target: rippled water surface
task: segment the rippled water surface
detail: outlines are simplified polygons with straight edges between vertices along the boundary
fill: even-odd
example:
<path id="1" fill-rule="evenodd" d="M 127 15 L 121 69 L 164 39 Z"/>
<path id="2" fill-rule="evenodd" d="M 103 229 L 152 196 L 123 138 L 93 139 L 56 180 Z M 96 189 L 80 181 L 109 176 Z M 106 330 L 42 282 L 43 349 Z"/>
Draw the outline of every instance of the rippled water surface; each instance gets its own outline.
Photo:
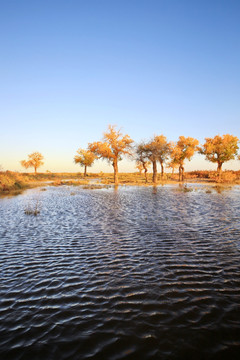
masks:
<path id="1" fill-rule="evenodd" d="M 240 186 L 220 192 L 215 190 L 207 191 L 204 186 L 192 185 L 193 192 L 183 192 L 178 186 L 150 187 L 128 187 L 88 190 L 77 187 L 47 187 L 46 191 L 30 190 L 17 197 L 0 199 L 0 359 L 230 359 L 240 359 Z M 26 215 L 24 210 L 37 207 L 41 212 L 36 216 Z"/>

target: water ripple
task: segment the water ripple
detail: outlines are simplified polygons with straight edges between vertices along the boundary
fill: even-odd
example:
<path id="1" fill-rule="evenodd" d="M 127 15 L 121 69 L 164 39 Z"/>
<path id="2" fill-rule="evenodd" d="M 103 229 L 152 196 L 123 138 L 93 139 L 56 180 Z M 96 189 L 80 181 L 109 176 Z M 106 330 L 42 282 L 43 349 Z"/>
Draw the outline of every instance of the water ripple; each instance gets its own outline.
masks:
<path id="1" fill-rule="evenodd" d="M 70 196 L 72 187 L 50 188 L 45 191 L 31 190 L 18 197 L 0 200 L 0 267 L 1 273 L 0 296 L 0 359 L 226 359 L 236 359 L 240 353 L 240 226 L 239 218 L 240 204 L 240 192 L 238 186 L 222 192 L 206 193 L 204 187 L 193 185 L 193 191 L 188 193 L 178 191 L 176 186 L 157 187 L 157 189 L 128 187 L 109 189 L 85 190 L 81 188 L 74 189 L 74 196 Z M 40 213 L 37 217 L 26 216 L 24 210 L 27 204 L 40 203 Z"/>

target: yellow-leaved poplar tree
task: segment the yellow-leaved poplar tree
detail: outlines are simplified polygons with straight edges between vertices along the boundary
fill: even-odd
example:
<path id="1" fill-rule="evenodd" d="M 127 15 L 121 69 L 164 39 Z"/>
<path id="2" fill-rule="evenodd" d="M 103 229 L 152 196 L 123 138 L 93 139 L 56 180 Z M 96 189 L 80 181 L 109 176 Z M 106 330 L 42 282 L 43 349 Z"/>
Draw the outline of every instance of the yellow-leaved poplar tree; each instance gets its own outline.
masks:
<path id="1" fill-rule="evenodd" d="M 31 153 L 33 154 L 28 155 L 28 160 L 24 160 L 20 161 L 20 164 L 27 169 L 33 167 L 34 169 L 35 174 L 37 174 L 37 169 L 45 163 L 42 161 L 44 158 L 42 154 L 38 152 Z"/>
<path id="2" fill-rule="evenodd" d="M 184 164 L 185 160 L 189 160 L 190 161 L 195 152 L 199 149 L 197 147 L 199 143 L 199 141 L 198 140 L 191 137 L 189 137 L 179 136 L 179 140 L 174 144 L 172 144 L 171 149 L 171 161 L 172 165 L 178 165 L 179 169 L 179 181 L 183 181 L 184 179 Z"/>
<path id="3" fill-rule="evenodd" d="M 170 144 L 167 140 L 167 138 L 163 135 L 155 135 L 153 139 L 149 142 L 145 144 L 145 150 L 147 154 L 148 159 L 152 162 L 153 170 L 153 183 L 157 183 L 157 161 L 159 161 L 161 166 L 161 177 L 163 177 L 164 173 L 164 163 L 168 158 L 170 154 Z"/>
<path id="4" fill-rule="evenodd" d="M 221 136 L 217 135 L 213 138 L 205 138 L 205 142 L 202 147 L 199 148 L 199 153 L 205 155 L 206 159 L 211 162 L 217 163 L 217 170 L 219 180 L 221 177 L 222 167 L 223 163 L 227 162 L 227 161 L 232 160 L 237 156 L 237 152 L 239 148 L 238 145 L 239 139 L 235 136 L 227 134 Z"/>
<path id="5" fill-rule="evenodd" d="M 114 182 L 117 186 L 118 182 L 118 161 L 121 160 L 123 155 L 132 155 L 132 146 L 133 140 L 127 135 L 123 135 L 120 131 L 116 129 L 116 126 L 110 125 L 108 127 L 108 131 L 105 132 L 103 136 L 103 141 L 93 142 L 94 143 L 89 143 L 88 147 L 90 151 L 91 151 L 99 158 L 105 159 L 110 162 L 113 167 L 114 171 Z"/>
<path id="6" fill-rule="evenodd" d="M 79 164 L 84 167 L 84 176 L 87 176 L 87 167 L 91 167 L 93 164 L 96 157 L 92 151 L 88 150 L 86 150 L 79 148 L 77 151 L 77 155 L 75 155 L 74 160 L 75 163 L 78 164 Z"/>

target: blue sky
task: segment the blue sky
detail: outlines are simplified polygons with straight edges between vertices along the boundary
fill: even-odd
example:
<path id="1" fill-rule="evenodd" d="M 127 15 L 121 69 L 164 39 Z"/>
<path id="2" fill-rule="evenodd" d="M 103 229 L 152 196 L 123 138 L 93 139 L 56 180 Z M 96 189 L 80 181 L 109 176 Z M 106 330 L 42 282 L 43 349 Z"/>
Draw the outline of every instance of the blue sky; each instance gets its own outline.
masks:
<path id="1" fill-rule="evenodd" d="M 35 150 L 41 152 L 46 159 L 42 170 L 61 171 L 79 171 L 79 167 L 72 162 L 78 148 L 87 146 L 88 142 L 100 140 L 108 124 L 115 124 L 132 137 L 137 142 L 143 139 L 148 140 L 155 134 L 164 134 L 170 140 L 176 141 L 179 135 L 196 137 L 203 144 L 204 138 L 227 133 L 240 137 L 240 1 L 209 0 L 205 1 L 185 0 L 86 0 L 42 0 L 0 1 L 0 126 L 0 163 L 5 170 L 21 170 L 19 161 Z M 187 165 L 186 169 L 207 169 L 216 167 L 204 160 L 202 156 L 198 155 Z M 134 170 L 134 164 L 124 161 L 119 165 L 120 171 Z M 100 160 L 92 169 L 96 171 L 110 171 Z M 224 168 L 240 169 L 240 161 L 227 163 Z"/>

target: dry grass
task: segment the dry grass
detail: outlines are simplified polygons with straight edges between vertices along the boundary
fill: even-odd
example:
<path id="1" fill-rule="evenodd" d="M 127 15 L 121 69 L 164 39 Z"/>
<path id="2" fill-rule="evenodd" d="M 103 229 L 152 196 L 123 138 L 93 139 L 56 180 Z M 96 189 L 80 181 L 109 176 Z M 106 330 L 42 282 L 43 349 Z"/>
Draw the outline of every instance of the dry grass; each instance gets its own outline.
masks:
<path id="1" fill-rule="evenodd" d="M 147 179 L 147 184 L 146 182 L 144 174 L 134 173 L 119 173 L 118 177 L 119 179 L 119 184 L 128 185 L 137 185 L 144 186 L 153 185 L 152 180 L 152 173 L 148 174 Z M 114 184 L 114 178 L 113 174 L 106 173 L 99 173 L 101 174 L 96 174 L 96 177 L 101 179 L 101 183 L 106 184 Z M 158 183 L 163 183 L 175 181 L 175 179 L 171 179 L 171 175 L 169 174 L 165 174 L 162 180 L 160 174 L 158 174 Z"/>
<path id="2" fill-rule="evenodd" d="M 29 177 L 21 174 L 9 171 L 5 171 L 7 172 L 0 172 L 0 194 L 7 194 L 11 192 L 12 193 L 19 193 L 26 188 L 31 186 L 27 185 L 30 184 Z"/>
<path id="3" fill-rule="evenodd" d="M 0 172 L 0 195 L 9 194 L 17 194 L 28 188 L 44 185 L 46 184 L 56 186 L 68 185 L 75 186 L 83 185 L 89 188 L 89 186 L 94 186 L 92 188 L 96 189 L 96 185 L 91 184 L 91 180 L 95 179 L 99 179 L 101 185 L 114 185 L 114 177 L 112 173 L 106 173 L 90 174 L 86 177 L 79 173 L 40 173 L 36 175 L 32 174 L 7 171 L 5 172 Z M 152 186 L 152 173 L 148 174 L 148 182 L 146 183 L 144 174 L 134 173 L 119 173 L 119 185 L 144 186 Z M 191 172 L 185 173 L 185 182 L 190 182 L 219 183 L 217 173 L 213 171 L 193 171 Z M 220 183 L 225 184 L 240 184 L 240 171 L 223 171 Z M 158 180 L 157 184 L 178 183 L 178 173 L 174 174 L 164 174 L 163 179 L 159 173 L 158 175 Z"/>
<path id="4" fill-rule="evenodd" d="M 40 212 L 39 198 L 38 198 L 33 201 L 33 202 L 28 204 L 24 211 L 25 214 L 28 215 L 36 216 L 41 213 Z"/>
<path id="5" fill-rule="evenodd" d="M 218 178 L 218 173 L 215 171 L 194 171 L 187 173 L 188 180 L 189 179 L 203 179 L 208 180 L 213 182 L 228 183 L 240 183 L 240 171 L 235 171 L 227 170 L 222 172 L 220 181 Z"/>
<path id="6" fill-rule="evenodd" d="M 24 210 L 24 212 L 26 215 L 30 215 L 37 216 L 40 212 L 40 211 L 36 209 L 32 209 L 28 208 Z"/>
<path id="7" fill-rule="evenodd" d="M 83 189 L 92 189 L 90 190 L 99 189 L 108 189 L 112 187 L 111 185 L 97 185 L 91 184 L 93 185 L 87 185 L 83 186 Z"/>

